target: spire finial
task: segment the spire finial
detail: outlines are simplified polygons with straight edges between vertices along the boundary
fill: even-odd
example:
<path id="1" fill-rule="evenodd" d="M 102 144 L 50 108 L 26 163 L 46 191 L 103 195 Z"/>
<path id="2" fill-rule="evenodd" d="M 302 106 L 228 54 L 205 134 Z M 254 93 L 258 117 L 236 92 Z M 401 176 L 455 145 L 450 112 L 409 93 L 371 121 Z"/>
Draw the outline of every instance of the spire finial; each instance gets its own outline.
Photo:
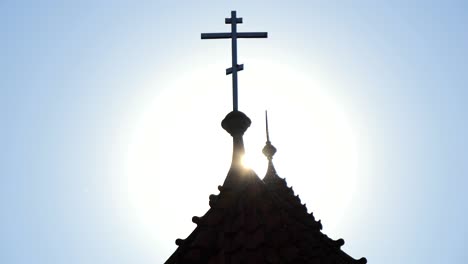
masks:
<path id="1" fill-rule="evenodd" d="M 231 24 L 231 32 L 223 33 L 201 33 L 201 39 L 222 39 L 229 38 L 231 39 L 232 59 L 232 66 L 226 70 L 226 75 L 232 74 L 233 94 L 233 111 L 238 111 L 238 80 L 237 75 L 238 71 L 243 70 L 243 64 L 237 64 L 237 38 L 267 38 L 268 32 L 237 32 L 237 24 L 243 23 L 243 19 L 236 16 L 236 11 L 231 11 L 231 18 L 225 18 L 225 24 Z"/>
<path id="2" fill-rule="evenodd" d="M 269 161 L 271 161 L 273 157 L 276 152 L 276 148 L 272 145 L 270 141 L 269 134 L 268 119 L 267 110 L 265 110 L 266 131 L 266 135 L 267 139 L 266 144 L 262 151 L 264 155 L 268 158 Z"/>
<path id="3" fill-rule="evenodd" d="M 273 181 L 274 181 L 280 178 L 276 175 L 276 171 L 273 164 L 272 159 L 277 150 L 276 149 L 276 148 L 271 144 L 269 136 L 268 117 L 267 112 L 265 109 L 265 114 L 266 134 L 267 140 L 265 145 L 262 151 L 265 156 L 267 157 L 268 161 L 268 168 L 265 176 L 263 180 L 266 182 Z"/>
<path id="4" fill-rule="evenodd" d="M 270 142 L 269 137 L 269 132 L 268 121 L 268 117 L 267 110 L 265 110 L 265 114 L 266 126 L 266 132 L 267 142 Z"/>

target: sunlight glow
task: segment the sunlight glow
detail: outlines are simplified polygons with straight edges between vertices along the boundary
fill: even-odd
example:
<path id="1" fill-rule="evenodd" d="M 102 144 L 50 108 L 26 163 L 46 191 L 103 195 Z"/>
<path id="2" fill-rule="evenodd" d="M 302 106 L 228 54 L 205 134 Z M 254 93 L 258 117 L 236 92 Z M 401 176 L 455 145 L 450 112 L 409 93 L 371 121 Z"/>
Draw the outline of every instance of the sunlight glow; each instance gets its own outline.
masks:
<path id="1" fill-rule="evenodd" d="M 248 159 L 248 156 L 244 155 L 241 158 L 241 163 L 243 167 L 249 169 L 253 168 L 252 165 L 252 161 Z"/>
<path id="2" fill-rule="evenodd" d="M 179 237 L 184 238 L 195 228 L 190 220 L 193 215 L 202 216 L 209 208 L 207 196 L 218 193 L 217 186 L 222 184 L 230 165 L 232 150 L 232 138 L 220 127 L 220 122 L 230 110 L 230 80 L 221 74 L 214 74 L 224 67 L 222 62 L 217 62 L 201 70 L 186 70 L 192 74 L 164 83 L 164 92 L 154 96 L 154 101 L 141 111 L 141 118 L 134 126 L 135 130 L 128 142 L 128 155 L 125 159 L 129 199 L 134 209 L 132 216 L 139 220 L 143 232 L 154 238 L 158 246 L 169 251 L 175 249 L 175 244 L 167 243 Z M 267 167 L 267 160 L 261 152 L 266 140 L 265 133 L 264 110 L 269 109 L 271 143 L 278 149 L 274 162 L 279 175 L 286 178 L 289 184 L 319 219 L 323 219 L 326 230 L 332 229 L 340 220 L 352 197 L 358 166 L 357 139 L 348 116 L 340 106 L 325 93 L 333 83 L 323 83 L 295 69 L 285 69 L 271 61 L 249 59 L 249 65 L 257 70 L 253 73 L 244 71 L 240 83 L 239 108 L 251 118 L 252 124 L 244 136 L 246 151 L 244 166 L 252 168 L 262 179 Z M 160 79 L 155 85 L 162 86 Z"/>

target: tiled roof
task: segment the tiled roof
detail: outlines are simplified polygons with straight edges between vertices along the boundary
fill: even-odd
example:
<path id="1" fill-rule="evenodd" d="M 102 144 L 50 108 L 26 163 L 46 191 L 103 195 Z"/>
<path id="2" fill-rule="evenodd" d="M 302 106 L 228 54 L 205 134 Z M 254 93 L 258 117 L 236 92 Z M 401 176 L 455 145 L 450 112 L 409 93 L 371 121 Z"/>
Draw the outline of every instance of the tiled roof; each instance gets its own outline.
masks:
<path id="1" fill-rule="evenodd" d="M 343 239 L 333 240 L 321 232 L 322 226 L 320 220 L 316 221 L 312 213 L 308 213 L 306 205 L 301 203 L 299 196 L 295 194 L 292 187 L 288 187 L 286 180 L 278 176 L 270 158 L 266 175 L 263 180 L 269 190 L 275 194 L 279 199 L 286 203 L 288 207 L 296 219 L 297 219 L 307 227 L 307 233 L 319 233 L 315 238 L 319 240 L 319 242 L 329 253 L 325 258 L 336 262 L 316 262 L 319 263 L 367 263 L 366 259 L 362 258 L 358 260 L 354 259 L 341 250 L 340 247 L 345 244 Z"/>
<path id="2" fill-rule="evenodd" d="M 333 242 L 321 233 L 316 226 L 307 224 L 295 211 L 270 190 L 266 186 L 252 170 L 246 170 L 242 176 L 246 178 L 244 183 L 236 188 L 227 188 L 219 187 L 220 194 L 210 196 L 210 209 L 203 217 L 193 217 L 192 221 L 198 226 L 185 240 L 176 240 L 179 247 L 166 263 L 180 264 L 223 263 L 233 264 L 238 263 L 365 263 L 365 261 L 357 261 L 351 258 L 338 248 L 342 245 L 342 241 Z"/>
<path id="3" fill-rule="evenodd" d="M 288 187 L 286 180 L 278 176 L 272 160 L 274 155 L 278 150 L 271 144 L 269 134 L 267 113 L 265 113 L 266 127 L 266 135 L 267 139 L 266 144 L 262 151 L 268 160 L 268 166 L 267 171 L 263 180 L 268 189 L 282 201 L 284 202 L 296 219 L 297 219 L 309 229 L 306 232 L 310 234 L 319 234 L 315 237 L 320 241 L 318 243 L 323 247 L 328 249 L 329 253 L 324 263 L 366 263 L 367 261 L 364 257 L 359 260 L 355 260 L 340 249 L 340 247 L 345 244 L 343 239 L 334 240 L 322 233 L 321 234 L 322 225 L 320 221 L 316 221 L 312 213 L 309 214 L 306 205 L 301 203 L 299 195 L 295 195 L 292 187 Z M 337 262 L 326 262 L 334 259 L 339 261 Z"/>
<path id="4" fill-rule="evenodd" d="M 343 240 L 333 241 L 320 232 L 321 226 L 307 211 L 290 187 L 288 188 L 283 178 L 273 177 L 271 182 L 263 181 L 251 170 L 241 166 L 239 160 L 239 153 L 243 152 L 242 136 L 250 123 L 240 114 L 230 113 L 223 122 L 223 127 L 234 137 L 234 145 L 233 162 L 223 185 L 219 187 L 219 194 L 210 196 L 210 209 L 201 217 L 193 217 L 192 221 L 197 225 L 194 231 L 185 239 L 176 239 L 178 247 L 165 264 L 264 264 L 282 263 L 307 264 L 318 263 L 325 264 L 366 263 L 365 259 L 355 260 L 340 250 Z M 233 131 L 230 127 L 236 127 L 233 123 L 244 124 L 245 129 Z"/>

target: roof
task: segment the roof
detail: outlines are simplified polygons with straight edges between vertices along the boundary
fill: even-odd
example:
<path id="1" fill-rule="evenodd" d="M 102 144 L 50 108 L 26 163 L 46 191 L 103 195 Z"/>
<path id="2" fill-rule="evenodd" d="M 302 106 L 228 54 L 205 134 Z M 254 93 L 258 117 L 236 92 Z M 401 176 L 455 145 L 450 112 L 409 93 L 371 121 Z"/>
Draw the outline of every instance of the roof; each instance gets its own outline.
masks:
<path id="1" fill-rule="evenodd" d="M 327 256 L 322 256 L 328 260 L 319 263 L 367 263 L 367 259 L 363 258 L 357 260 L 351 257 L 340 249 L 344 243 L 344 239 L 333 240 L 321 232 L 322 228 L 321 220 L 316 221 L 312 213 L 308 213 L 306 205 L 301 203 L 299 195 L 295 195 L 292 187 L 288 187 L 286 180 L 278 176 L 278 175 L 272 161 L 273 156 L 276 152 L 276 150 L 268 139 L 264 148 L 263 151 L 268 160 L 268 168 L 265 176 L 263 180 L 268 189 L 272 192 L 282 201 L 287 205 L 294 217 L 303 223 L 307 228 L 307 233 L 316 233 L 320 234 L 315 237 L 318 241 L 315 241 L 323 248 L 322 252 L 328 252 Z"/>
<path id="2" fill-rule="evenodd" d="M 178 248 L 166 262 L 168 264 L 205 264 L 224 263 L 228 264 L 241 263 L 250 264 L 275 263 L 366 263 L 366 259 L 354 260 L 341 250 L 342 240 L 333 241 L 320 232 L 321 226 L 306 209 L 291 189 L 287 187 L 285 180 L 278 177 L 275 172 L 263 181 L 256 175 L 254 171 L 243 167 L 240 161 L 244 151 L 242 136 L 250 124 L 250 119 L 244 114 L 234 110 L 223 119 L 222 126 L 233 136 L 233 160 L 225 181 L 219 188 L 219 195 L 210 195 L 210 208 L 202 217 L 193 217 L 192 221 L 197 225 L 193 232 L 185 239 L 176 239 Z"/>

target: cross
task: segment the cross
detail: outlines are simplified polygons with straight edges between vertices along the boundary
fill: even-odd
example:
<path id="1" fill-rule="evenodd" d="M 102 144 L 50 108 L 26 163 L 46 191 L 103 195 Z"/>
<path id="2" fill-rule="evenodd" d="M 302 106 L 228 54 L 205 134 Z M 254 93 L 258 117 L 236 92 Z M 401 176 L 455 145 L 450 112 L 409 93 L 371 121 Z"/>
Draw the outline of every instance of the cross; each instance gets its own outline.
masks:
<path id="1" fill-rule="evenodd" d="M 201 39 L 222 39 L 231 38 L 232 54 L 232 67 L 226 69 L 226 75 L 232 74 L 233 92 L 233 110 L 236 111 L 238 110 L 238 89 L 237 72 L 243 70 L 243 64 L 237 64 L 237 38 L 267 38 L 267 32 L 237 32 L 237 24 L 243 23 L 242 18 L 236 18 L 236 11 L 231 11 L 231 18 L 225 18 L 225 24 L 231 24 L 231 32 L 225 33 L 201 33 Z"/>

